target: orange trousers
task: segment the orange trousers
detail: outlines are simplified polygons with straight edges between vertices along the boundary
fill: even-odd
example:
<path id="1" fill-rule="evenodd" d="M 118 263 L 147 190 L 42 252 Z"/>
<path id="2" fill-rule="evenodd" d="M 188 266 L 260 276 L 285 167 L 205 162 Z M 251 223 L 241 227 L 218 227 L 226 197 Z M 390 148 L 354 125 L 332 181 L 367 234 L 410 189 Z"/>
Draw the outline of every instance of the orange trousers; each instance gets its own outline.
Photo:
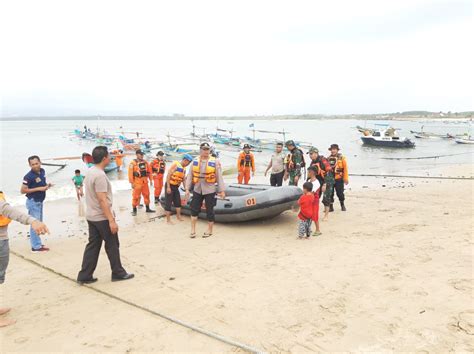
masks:
<path id="1" fill-rule="evenodd" d="M 244 182 L 244 184 L 248 184 L 251 177 L 251 169 L 249 168 L 244 168 L 243 170 L 239 170 L 238 177 L 238 183 L 241 184 Z"/>
<path id="2" fill-rule="evenodd" d="M 132 194 L 132 205 L 133 207 L 137 207 L 139 205 L 141 196 L 143 195 L 145 205 L 149 205 L 150 203 L 150 193 L 148 183 L 148 178 L 136 178 L 134 181 L 134 186 Z"/>
<path id="3" fill-rule="evenodd" d="M 164 174 L 155 174 L 157 175 L 153 176 L 154 188 L 154 194 L 155 198 L 158 198 L 161 194 L 163 186 L 163 182 Z"/>

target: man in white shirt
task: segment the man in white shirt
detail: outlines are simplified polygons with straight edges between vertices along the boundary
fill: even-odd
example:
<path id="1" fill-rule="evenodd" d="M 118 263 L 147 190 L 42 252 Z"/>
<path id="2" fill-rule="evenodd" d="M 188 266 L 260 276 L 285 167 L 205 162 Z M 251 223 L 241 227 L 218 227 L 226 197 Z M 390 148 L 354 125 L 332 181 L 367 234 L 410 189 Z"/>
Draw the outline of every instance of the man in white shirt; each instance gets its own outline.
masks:
<path id="1" fill-rule="evenodd" d="M 285 155 L 283 152 L 283 143 L 277 143 L 276 145 L 275 152 L 273 153 L 270 161 L 265 172 L 266 177 L 268 172 L 271 168 L 270 182 L 271 186 L 275 186 L 277 187 L 282 186 L 284 176 L 285 172 Z"/>

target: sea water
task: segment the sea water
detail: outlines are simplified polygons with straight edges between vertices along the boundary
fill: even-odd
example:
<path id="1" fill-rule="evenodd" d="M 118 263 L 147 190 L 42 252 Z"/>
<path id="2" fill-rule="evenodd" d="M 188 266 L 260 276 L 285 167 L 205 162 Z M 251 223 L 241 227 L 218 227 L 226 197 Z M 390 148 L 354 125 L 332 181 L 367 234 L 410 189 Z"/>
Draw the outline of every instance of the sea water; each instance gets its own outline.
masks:
<path id="1" fill-rule="evenodd" d="M 29 169 L 27 158 L 32 155 L 39 155 L 44 162 L 64 163 L 47 159 L 59 157 L 80 157 L 83 152 L 91 152 L 96 143 L 76 138 L 73 133 L 74 129 L 83 130 L 84 124 L 94 132 L 98 129 L 115 135 L 125 131 L 129 137 L 135 137 L 134 132 L 140 132 L 145 139 L 167 141 L 166 135 L 179 136 L 189 135 L 194 124 L 196 134 L 211 134 L 216 132 L 216 128 L 232 130 L 234 137 L 253 136 L 252 129 L 287 132 L 286 139 L 308 142 L 319 149 L 321 153 L 327 155 L 329 146 L 335 143 L 339 144 L 341 151 L 347 158 L 350 173 L 365 174 L 385 174 L 426 175 L 438 168 L 454 165 L 473 163 L 474 146 L 457 144 L 453 140 L 437 139 L 415 139 L 410 130 L 419 131 L 423 125 L 425 131 L 456 134 L 473 133 L 470 123 L 464 121 L 450 122 L 400 121 L 327 120 L 316 120 L 165 120 L 52 120 L 0 121 L 0 138 L 1 142 L 0 163 L 1 167 L 0 180 L 0 189 L 5 192 L 12 204 L 24 204 L 24 196 L 19 195 L 22 179 Z M 417 143 L 415 149 L 387 149 L 363 146 L 360 138 L 361 134 L 354 128 L 358 125 L 373 128 L 375 124 L 388 124 L 399 129 L 399 135 L 408 137 Z M 82 173 L 86 173 L 86 167 L 80 159 L 68 159 L 66 168 L 59 170 L 55 167 L 45 167 L 48 181 L 55 185 L 47 193 L 47 200 L 76 197 L 72 179 L 75 169 L 80 169 Z M 124 172 L 114 172 L 107 174 L 112 181 L 114 191 L 130 189 L 127 177 L 127 159 Z M 236 166 L 238 151 L 221 148 L 217 145 L 224 168 Z M 271 151 L 255 152 L 258 175 L 263 175 L 270 158 Z M 256 132 L 256 137 L 263 139 L 279 139 L 283 142 L 283 135 L 260 133 Z M 439 155 L 454 155 L 435 159 L 412 159 L 390 160 L 384 158 L 412 158 Z"/>

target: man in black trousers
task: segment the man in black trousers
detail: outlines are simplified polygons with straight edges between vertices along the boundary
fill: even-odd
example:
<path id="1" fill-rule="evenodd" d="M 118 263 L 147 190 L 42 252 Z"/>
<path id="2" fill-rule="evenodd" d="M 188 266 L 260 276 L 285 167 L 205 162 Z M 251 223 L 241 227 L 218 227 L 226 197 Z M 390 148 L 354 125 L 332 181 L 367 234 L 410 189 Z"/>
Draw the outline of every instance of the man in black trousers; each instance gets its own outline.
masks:
<path id="1" fill-rule="evenodd" d="M 110 157 L 106 146 L 98 146 L 93 149 L 92 156 L 95 165 L 89 169 L 84 180 L 85 188 L 85 196 L 87 209 L 86 216 L 89 228 L 89 241 L 85 248 L 81 271 L 78 273 L 77 282 L 81 284 L 88 284 L 96 282 L 99 279 L 92 277 L 96 268 L 103 240 L 105 243 L 105 248 L 112 270 L 112 281 L 117 281 L 130 279 L 135 276 L 126 272 L 121 263 L 119 250 L 118 227 L 112 207 L 113 198 L 111 184 L 106 175 L 104 169 L 110 162 Z"/>

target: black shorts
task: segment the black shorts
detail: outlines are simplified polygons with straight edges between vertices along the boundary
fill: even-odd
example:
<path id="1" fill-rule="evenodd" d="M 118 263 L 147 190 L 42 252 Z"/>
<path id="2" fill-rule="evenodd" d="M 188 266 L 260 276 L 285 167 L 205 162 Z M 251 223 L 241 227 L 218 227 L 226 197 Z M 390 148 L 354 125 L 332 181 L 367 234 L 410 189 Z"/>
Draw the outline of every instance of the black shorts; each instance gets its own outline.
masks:
<path id="1" fill-rule="evenodd" d="M 174 185 L 170 185 L 171 189 L 171 194 L 168 194 L 166 190 L 165 191 L 165 211 L 171 211 L 171 207 L 173 203 L 175 208 L 181 208 L 181 198 L 179 188 L 179 186 Z"/>
<path id="2" fill-rule="evenodd" d="M 216 193 L 212 193 L 204 195 L 194 192 L 193 191 L 193 196 L 191 202 L 191 216 L 197 217 L 201 211 L 202 202 L 205 201 L 207 220 L 214 223 L 215 219 L 214 208 L 216 204 Z"/>
<path id="3" fill-rule="evenodd" d="M 284 175 L 284 171 L 282 171 L 282 172 L 274 174 L 271 174 L 270 178 L 270 182 L 271 186 L 282 186 L 283 182 Z"/>

